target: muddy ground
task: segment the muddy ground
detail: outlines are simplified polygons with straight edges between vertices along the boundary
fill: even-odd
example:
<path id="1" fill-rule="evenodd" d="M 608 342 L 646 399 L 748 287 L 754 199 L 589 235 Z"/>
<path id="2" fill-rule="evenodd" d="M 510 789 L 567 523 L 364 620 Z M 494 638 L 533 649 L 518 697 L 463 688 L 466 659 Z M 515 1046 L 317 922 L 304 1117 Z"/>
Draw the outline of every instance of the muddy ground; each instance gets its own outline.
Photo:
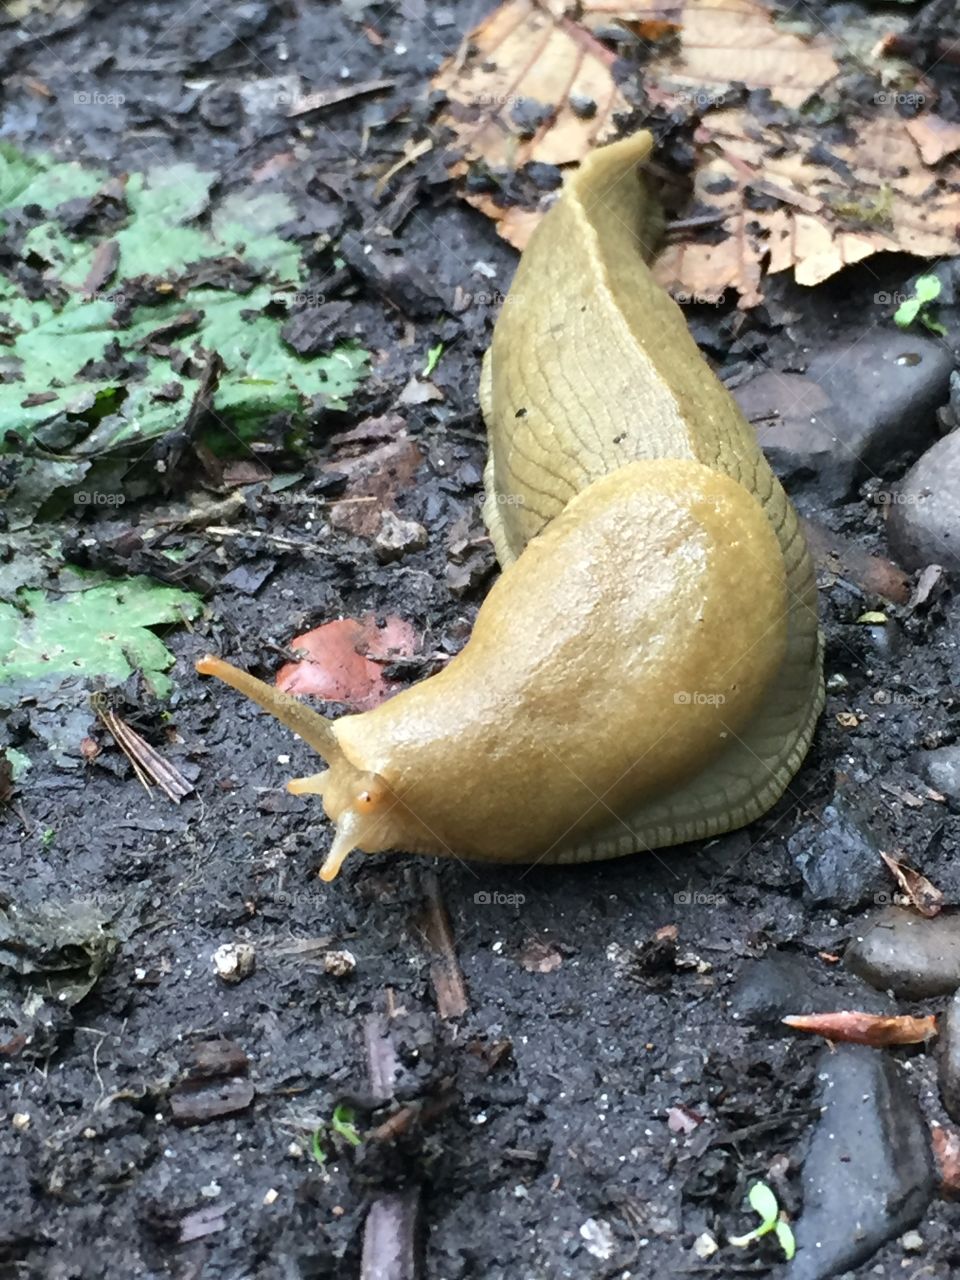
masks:
<path id="1" fill-rule="evenodd" d="M 831 839 L 830 803 L 925 872 L 954 903 L 960 898 L 956 815 L 947 804 L 923 802 L 916 754 L 956 735 L 956 612 L 947 593 L 920 610 L 889 605 L 841 571 L 820 573 L 829 696 L 813 750 L 782 803 L 762 821 L 707 845 L 579 868 L 501 869 L 401 857 L 353 858 L 332 887 L 315 879 L 330 833 L 317 804 L 286 795 L 286 777 L 312 771 L 307 748 L 238 697 L 195 676 L 192 661 L 208 648 L 269 676 L 292 637 L 331 617 L 393 612 L 415 624 L 422 656 L 399 673 L 409 680 L 461 646 L 495 569 L 479 517 L 484 441 L 475 399 L 478 365 L 516 258 L 483 217 L 459 203 L 436 150 L 401 176 L 406 208 L 373 204 L 373 179 L 428 119 L 427 78 L 482 13 L 481 4 L 374 6 L 363 17 L 384 40 L 378 47 L 344 8 L 300 3 L 78 5 L 76 15 L 0 26 L 0 58 L 13 86 L 6 137 L 27 149 L 96 159 L 116 173 L 177 158 L 219 168 L 224 185 L 242 189 L 269 158 L 297 147 L 296 163 L 270 180 L 301 197 L 319 172 L 337 236 L 391 214 L 405 264 L 442 292 L 484 296 L 451 319 L 413 318 L 355 272 L 335 277 L 362 340 L 375 354 L 373 374 L 345 413 L 320 414 L 296 459 L 266 432 L 273 470 L 303 471 L 302 492 L 344 451 L 329 438 L 371 416 L 400 413 L 424 460 L 397 498 L 399 514 L 426 526 L 428 546 L 384 565 L 369 540 L 322 532 L 297 503 L 277 503 L 254 486 L 226 538 L 176 532 L 167 545 L 193 547 L 186 583 L 204 588 L 205 617 L 166 636 L 177 657 L 169 715 L 134 688 L 115 695 L 124 716 L 196 784 L 180 807 L 144 789 L 91 714 L 88 730 L 103 749 L 95 762 L 56 766 L 31 731 L 28 705 L 12 728 L 33 766 L 4 822 L 0 893 L 21 906 L 90 899 L 111 912 L 120 948 L 90 995 L 26 1049 L 0 1058 L 4 1118 L 0 1135 L 0 1270 L 12 1277 L 350 1277 L 395 1275 L 375 1250 L 390 1250 L 390 1214 L 416 1214 L 420 1273 L 431 1280 L 731 1276 L 783 1268 L 775 1245 L 697 1257 L 694 1240 L 749 1229 L 743 1192 L 758 1177 L 772 1183 L 787 1211 L 800 1209 L 799 1174 L 815 1122 L 818 1043 L 733 1017 L 730 991 L 772 949 L 815 961 L 855 1008 L 872 993 L 822 955 L 838 956 L 889 879 L 881 867 L 852 894 L 814 900 L 795 855 Z M 890 258 L 811 293 L 779 283 L 772 295 L 795 318 L 785 327 L 758 313 L 737 340 L 716 311 L 694 318 L 727 373 L 757 361 L 792 369 L 830 341 L 861 336 L 871 294 L 900 285 L 915 265 Z M 295 72 L 316 89 L 346 82 L 394 78 L 394 88 L 310 116 L 308 135 L 281 114 L 224 120 L 210 104 L 216 87 Z M 170 504 L 211 497 L 196 465 L 171 494 L 132 501 L 117 515 L 70 513 L 67 539 L 88 566 L 125 571 L 116 540 L 126 528 L 149 529 Z M 947 1276 L 960 1266 L 957 1207 L 935 1198 L 921 1222 L 922 1252 L 907 1254 L 894 1238 L 855 1275 Z M 826 529 L 884 557 L 882 510 L 867 495 L 829 506 L 808 486 L 803 505 Z M 376 1099 L 366 1044 L 387 1012 L 401 1069 L 395 1104 Z M 914 1047 L 892 1051 L 929 1116 L 940 1119 L 932 1055 Z M 436 935 L 445 911 L 467 994 L 466 1013 L 443 1017 L 437 1002 L 452 991 Z M 256 947 L 256 972 L 235 986 L 215 977 L 210 956 L 221 944 L 242 941 Z M 215 1101 L 208 1124 L 176 1120 L 199 1051 Z M 444 399 L 408 407 L 398 397 L 438 340 L 447 345 L 433 378 Z M 404 1121 L 358 1148 L 327 1130 L 336 1106 L 347 1103 L 364 1135 L 401 1112 Z M 389 1227 L 362 1264 L 365 1216 L 376 1201 Z M 76 89 L 126 95 L 123 110 L 75 104 Z M 329 949 L 349 949 L 357 967 L 338 977 L 318 959 Z M 264 578 L 252 595 L 221 580 L 241 565 Z M 474 541 L 465 575 L 451 559 L 450 542 Z M 907 431 L 891 479 L 920 448 Z M 887 611 L 886 629 L 857 624 L 866 609 Z M 317 291 L 330 287 L 330 259 L 317 258 Z M 219 1067 L 207 1041 L 233 1043 Z M 42 80 L 53 96 L 27 92 L 24 78 Z"/>

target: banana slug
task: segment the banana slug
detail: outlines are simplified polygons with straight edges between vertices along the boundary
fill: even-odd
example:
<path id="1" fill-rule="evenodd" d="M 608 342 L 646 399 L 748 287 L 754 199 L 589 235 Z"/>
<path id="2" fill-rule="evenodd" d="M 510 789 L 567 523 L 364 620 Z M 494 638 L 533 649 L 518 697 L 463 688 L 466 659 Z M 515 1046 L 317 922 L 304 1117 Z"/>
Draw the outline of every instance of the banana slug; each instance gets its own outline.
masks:
<path id="1" fill-rule="evenodd" d="M 757 819 L 779 799 L 807 751 L 824 696 L 813 569 L 794 509 L 767 464 L 739 407 L 702 358 L 678 307 L 654 281 L 646 264 L 656 219 L 637 173 L 653 141 L 643 132 L 594 152 L 574 175 L 524 251 L 482 366 L 480 398 L 489 438 L 484 514 L 503 572 L 480 608 L 470 640 L 445 669 L 371 710 L 331 721 L 228 663 L 208 656 L 196 664 L 256 701 L 304 739 L 327 762 L 326 772 L 289 782 L 291 792 L 318 794 L 337 830 L 320 875 L 333 880 L 349 852 L 395 850 L 515 863 L 587 861 L 709 837 Z"/>

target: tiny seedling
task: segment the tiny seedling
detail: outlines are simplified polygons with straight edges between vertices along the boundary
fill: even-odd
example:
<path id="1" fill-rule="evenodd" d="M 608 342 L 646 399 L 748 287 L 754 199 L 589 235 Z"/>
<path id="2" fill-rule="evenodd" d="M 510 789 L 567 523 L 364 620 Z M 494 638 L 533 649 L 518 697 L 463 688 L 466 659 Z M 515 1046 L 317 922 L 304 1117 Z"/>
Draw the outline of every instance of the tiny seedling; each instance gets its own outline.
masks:
<path id="1" fill-rule="evenodd" d="M 425 366 L 421 375 L 422 378 L 429 378 L 436 368 L 438 364 L 444 349 L 444 343 L 439 343 L 429 349 Z"/>
<path id="2" fill-rule="evenodd" d="M 314 1160 L 317 1164 L 321 1166 L 325 1165 L 327 1158 L 322 1146 L 321 1139 L 321 1128 L 318 1128 L 312 1132 L 311 1145 L 311 1153 Z"/>
<path id="3" fill-rule="evenodd" d="M 934 275 L 924 275 L 917 278 L 914 287 L 914 296 L 901 302 L 894 315 L 894 321 L 900 328 L 907 328 L 917 320 L 932 332 L 941 335 L 946 333 L 945 327 L 933 318 L 928 311 L 929 305 L 937 300 L 941 292 L 941 281 Z"/>
<path id="4" fill-rule="evenodd" d="M 313 1132 L 311 1138 L 311 1154 L 317 1164 L 323 1166 L 328 1161 L 322 1138 L 327 1131 L 337 1135 L 350 1145 L 356 1147 L 362 1146 L 362 1139 L 354 1123 L 355 1117 L 353 1110 L 341 1103 L 335 1108 L 328 1124 L 318 1126 Z"/>
<path id="5" fill-rule="evenodd" d="M 332 1130 L 347 1141 L 351 1146 L 361 1146 L 362 1140 L 354 1124 L 354 1112 L 348 1107 L 341 1104 L 336 1107 L 332 1115 L 331 1126 Z"/>
<path id="6" fill-rule="evenodd" d="M 761 1219 L 760 1225 L 747 1234 L 737 1237 L 728 1237 L 728 1243 L 739 1248 L 746 1248 L 752 1243 L 773 1231 L 776 1235 L 787 1261 L 793 1259 L 796 1249 L 794 1235 L 788 1223 L 780 1217 L 780 1211 L 776 1195 L 769 1186 L 762 1182 L 756 1182 L 750 1189 L 748 1196 L 749 1204 Z"/>

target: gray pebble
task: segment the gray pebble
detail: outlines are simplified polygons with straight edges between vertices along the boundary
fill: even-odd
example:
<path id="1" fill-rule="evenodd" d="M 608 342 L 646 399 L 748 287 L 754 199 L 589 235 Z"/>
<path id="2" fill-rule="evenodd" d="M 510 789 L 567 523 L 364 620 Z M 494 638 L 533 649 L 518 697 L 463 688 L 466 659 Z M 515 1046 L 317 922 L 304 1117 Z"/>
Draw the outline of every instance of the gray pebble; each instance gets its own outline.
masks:
<path id="1" fill-rule="evenodd" d="M 871 918 L 861 934 L 852 941 L 845 954 L 846 966 L 877 989 L 891 991 L 900 998 L 919 1000 L 938 995 L 951 994 L 960 987 L 960 916 L 945 913 L 931 919 L 908 909 L 892 907 Z"/>
<path id="2" fill-rule="evenodd" d="M 814 902 L 830 904 L 851 910 L 866 902 L 873 902 L 890 880 L 879 854 L 880 846 L 859 809 L 848 796 L 838 792 L 832 804 L 824 809 L 820 823 L 814 828 L 804 827 L 788 841 L 788 849 L 805 883 L 807 894 Z"/>
<path id="3" fill-rule="evenodd" d="M 823 1052 L 819 1067 L 822 1112 L 813 1135 L 802 1173 L 803 1211 L 795 1229 L 798 1252 L 788 1270 L 791 1280 L 821 1280 L 852 1268 L 872 1256 L 883 1243 L 918 1223 L 934 1191 L 934 1173 L 926 1124 L 892 1057 L 864 1046 L 842 1045 Z"/>
<path id="4" fill-rule="evenodd" d="M 774 1027 L 783 1035 L 782 1018 L 789 1015 L 833 1011 L 854 1008 L 871 1013 L 888 1014 L 896 1011 L 891 1001 L 879 992 L 862 988 L 854 992 L 850 987 L 861 987 L 856 979 L 847 978 L 845 986 L 842 980 L 846 975 L 838 974 L 839 984 L 829 974 L 802 955 L 790 952 L 770 952 L 760 959 L 747 961 L 730 990 L 728 1007 L 732 1018 L 747 1024 Z"/>
<path id="5" fill-rule="evenodd" d="M 960 1121 L 960 993 L 956 993 L 953 997 L 940 1021 L 937 1048 L 938 1071 L 941 1098 L 947 1112 L 953 1120 Z"/>
<path id="6" fill-rule="evenodd" d="M 887 538 L 894 557 L 903 568 L 912 571 L 937 563 L 952 572 L 960 571 L 960 432 L 955 432 L 939 441 L 923 455 L 892 494 L 887 515 Z"/>
<path id="7" fill-rule="evenodd" d="M 960 801 L 960 745 L 952 745 L 925 752 L 919 757 L 917 762 L 925 778 L 933 788 L 951 800 Z"/>
<path id="8" fill-rule="evenodd" d="M 832 344 L 813 355 L 805 374 L 765 372 L 734 391 L 746 416 L 754 422 L 761 445 L 776 473 L 795 488 L 808 485 L 833 502 L 850 497 L 862 480 L 875 473 L 905 450 L 918 451 L 936 435 L 935 410 L 947 400 L 953 362 L 950 353 L 939 341 L 923 336 L 879 329 L 855 344 Z"/>

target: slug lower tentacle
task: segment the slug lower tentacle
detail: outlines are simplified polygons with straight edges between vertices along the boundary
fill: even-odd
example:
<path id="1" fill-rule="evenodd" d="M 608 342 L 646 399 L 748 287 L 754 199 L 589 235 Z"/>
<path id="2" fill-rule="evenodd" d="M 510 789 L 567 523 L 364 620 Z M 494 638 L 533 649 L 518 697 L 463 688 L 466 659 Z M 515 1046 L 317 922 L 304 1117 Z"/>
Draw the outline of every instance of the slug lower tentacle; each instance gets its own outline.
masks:
<path id="1" fill-rule="evenodd" d="M 444 670 L 368 712 L 331 721 L 216 658 L 197 665 L 247 694 L 303 737 L 329 765 L 327 772 L 289 784 L 295 792 L 319 794 L 337 832 L 321 875 L 333 879 L 350 850 L 401 850 L 509 862 L 576 861 L 608 857 L 714 835 L 754 820 L 780 798 L 808 748 L 823 697 L 814 577 L 795 513 L 735 403 L 704 362 L 675 303 L 655 284 L 646 266 L 657 215 L 648 216 L 637 167 L 650 148 L 645 133 L 599 150 L 582 165 L 525 250 L 483 367 L 480 398 L 490 438 L 485 514 L 504 572 L 482 605 L 469 642 Z"/>

